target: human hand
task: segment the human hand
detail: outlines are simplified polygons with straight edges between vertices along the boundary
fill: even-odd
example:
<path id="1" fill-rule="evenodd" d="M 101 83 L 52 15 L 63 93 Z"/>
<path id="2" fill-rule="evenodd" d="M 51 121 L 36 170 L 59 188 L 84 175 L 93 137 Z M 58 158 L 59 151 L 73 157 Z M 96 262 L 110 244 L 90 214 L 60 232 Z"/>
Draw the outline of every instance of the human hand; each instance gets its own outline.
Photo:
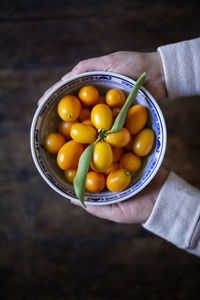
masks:
<path id="1" fill-rule="evenodd" d="M 72 69 L 72 71 L 63 76 L 62 81 L 80 73 L 91 71 L 106 71 L 115 72 L 127 76 L 136 80 L 143 72 L 147 72 L 147 74 L 144 82 L 144 86 L 153 96 L 156 100 L 160 100 L 166 97 L 167 95 L 164 78 L 162 63 L 159 52 L 144 53 L 128 51 L 122 51 L 118 52 L 112 53 L 111 54 L 95 58 L 93 58 L 81 61 Z"/>
<path id="2" fill-rule="evenodd" d="M 89 213 L 95 216 L 105 219 L 113 221 L 119 223 L 145 223 L 149 217 L 153 208 L 154 204 L 162 186 L 168 175 L 168 173 L 164 168 L 160 168 L 158 172 L 154 178 L 144 190 L 137 194 L 133 197 L 129 199 L 115 204 L 100 206 L 87 205 L 84 209 Z M 72 201 L 71 203 L 84 207 L 79 203 Z"/>

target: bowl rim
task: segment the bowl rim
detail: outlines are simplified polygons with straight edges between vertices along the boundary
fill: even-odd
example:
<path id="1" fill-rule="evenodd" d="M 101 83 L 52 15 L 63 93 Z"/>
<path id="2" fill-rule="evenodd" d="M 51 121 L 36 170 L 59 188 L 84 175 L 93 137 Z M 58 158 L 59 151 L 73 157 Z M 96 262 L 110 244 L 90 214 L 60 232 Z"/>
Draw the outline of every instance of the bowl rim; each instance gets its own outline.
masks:
<path id="1" fill-rule="evenodd" d="M 41 101 L 36 110 L 34 114 L 31 126 L 30 139 L 30 144 L 32 157 L 35 165 L 38 171 L 42 177 L 50 187 L 62 196 L 80 204 L 80 200 L 73 197 L 65 193 L 53 184 L 44 173 L 41 168 L 38 162 L 34 147 L 35 129 L 38 117 L 43 107 L 49 98 L 61 87 L 67 83 L 85 76 L 91 76 L 103 74 L 103 75 L 118 76 L 122 79 L 131 81 L 134 85 L 136 81 L 129 77 L 114 72 L 100 71 L 89 71 L 91 72 L 86 72 L 75 75 L 65 80 L 61 80 L 54 84 L 52 88 L 48 91 L 41 97 Z M 162 112 L 157 102 L 151 94 L 141 85 L 140 90 L 150 98 L 159 114 L 160 119 L 163 127 L 163 150 L 160 156 L 160 158 L 156 166 L 151 175 L 137 190 L 137 192 L 132 195 L 125 196 L 125 197 L 109 201 L 109 203 L 101 202 L 92 202 L 85 200 L 85 205 L 93 205 L 97 206 L 102 205 L 108 205 L 124 201 L 138 194 L 142 190 L 150 183 L 157 173 L 163 161 L 164 156 L 166 151 L 167 139 L 167 132 L 165 120 Z"/>

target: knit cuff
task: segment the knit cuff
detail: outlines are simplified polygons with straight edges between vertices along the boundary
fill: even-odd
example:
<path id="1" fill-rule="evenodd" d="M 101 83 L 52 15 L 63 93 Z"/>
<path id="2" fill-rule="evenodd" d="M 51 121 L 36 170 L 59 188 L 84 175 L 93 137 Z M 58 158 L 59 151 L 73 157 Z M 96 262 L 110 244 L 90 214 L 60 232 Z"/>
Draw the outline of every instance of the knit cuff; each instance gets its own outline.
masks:
<path id="1" fill-rule="evenodd" d="M 195 236 L 195 231 L 198 236 L 200 230 L 197 230 L 197 224 L 199 220 L 200 212 L 200 191 L 192 186 L 172 172 L 170 172 L 159 194 L 151 214 L 149 218 L 142 226 L 146 229 L 176 245 L 178 248 L 188 249 L 195 246 L 192 240 L 197 242 L 200 237 Z"/>
<path id="2" fill-rule="evenodd" d="M 196 95 L 200 95 L 200 85 L 199 81 L 200 75 L 200 38 L 192 40 L 171 44 L 159 47 L 157 50 L 160 54 L 163 66 L 165 81 L 169 99 L 174 99 L 180 97 Z"/>

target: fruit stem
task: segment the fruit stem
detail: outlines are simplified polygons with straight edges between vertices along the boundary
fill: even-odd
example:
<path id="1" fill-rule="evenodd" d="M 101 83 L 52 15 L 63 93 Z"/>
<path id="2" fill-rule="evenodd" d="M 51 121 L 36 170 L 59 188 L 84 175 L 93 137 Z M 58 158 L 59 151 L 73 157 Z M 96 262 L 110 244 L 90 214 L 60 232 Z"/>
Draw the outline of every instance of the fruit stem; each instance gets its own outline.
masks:
<path id="1" fill-rule="evenodd" d="M 93 143 L 95 145 L 100 139 L 100 137 L 96 138 L 98 139 Z"/>
<path id="2" fill-rule="evenodd" d="M 103 139 L 105 135 L 105 129 L 99 129 L 98 132 L 98 137 L 101 139 Z"/>
<path id="3" fill-rule="evenodd" d="M 128 171 L 124 171 L 124 173 L 126 176 L 130 176 L 130 172 Z"/>
<path id="4" fill-rule="evenodd" d="M 105 132 L 104 134 L 105 138 L 107 135 L 114 133 L 111 131 L 107 132 Z"/>

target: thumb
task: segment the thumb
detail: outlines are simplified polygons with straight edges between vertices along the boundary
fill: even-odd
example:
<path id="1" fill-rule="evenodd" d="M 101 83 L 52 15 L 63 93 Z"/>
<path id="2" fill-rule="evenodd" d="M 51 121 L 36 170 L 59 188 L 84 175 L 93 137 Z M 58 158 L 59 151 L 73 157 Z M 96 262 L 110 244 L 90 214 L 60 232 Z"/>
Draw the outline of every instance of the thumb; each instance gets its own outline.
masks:
<path id="1" fill-rule="evenodd" d="M 85 72 L 92 71 L 107 71 L 108 67 L 109 69 L 109 64 L 107 67 L 106 62 L 104 55 L 103 57 L 93 58 L 81 61 L 72 69 L 72 71 L 66 74 L 62 77 L 62 80 L 65 80 L 71 77 L 72 76 Z"/>

